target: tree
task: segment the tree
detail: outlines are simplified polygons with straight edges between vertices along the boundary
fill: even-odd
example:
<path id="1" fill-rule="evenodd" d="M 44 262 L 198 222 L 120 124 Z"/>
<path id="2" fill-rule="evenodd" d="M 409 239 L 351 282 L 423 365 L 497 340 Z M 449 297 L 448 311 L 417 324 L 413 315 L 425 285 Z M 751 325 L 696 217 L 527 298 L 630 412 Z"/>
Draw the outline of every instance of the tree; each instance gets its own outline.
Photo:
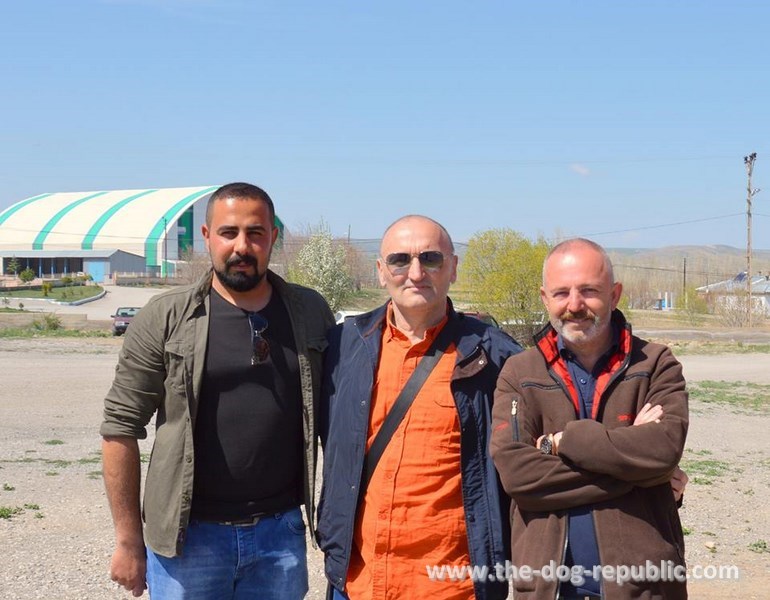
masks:
<path id="1" fill-rule="evenodd" d="M 708 313 L 708 305 L 706 300 L 698 294 L 694 286 L 688 286 L 684 291 L 684 293 L 677 296 L 675 302 L 675 306 L 678 318 L 688 324 L 694 326 L 702 324 L 704 320 L 704 316 Z"/>
<path id="2" fill-rule="evenodd" d="M 347 263 L 347 250 L 342 244 L 335 243 L 330 232 L 326 230 L 322 230 L 311 235 L 307 241 L 299 250 L 289 270 L 289 279 L 315 289 L 324 297 L 333 311 L 339 310 L 355 291 L 353 278 L 351 277 Z"/>
<path id="3" fill-rule="evenodd" d="M 28 267 L 20 272 L 18 276 L 22 282 L 28 284 L 35 279 L 36 276 L 34 271 Z"/>
<path id="4" fill-rule="evenodd" d="M 180 252 L 179 257 L 180 261 L 177 267 L 177 274 L 179 278 L 187 283 L 194 283 L 211 270 L 211 260 L 208 252 L 196 252 L 190 247 Z"/>
<path id="5" fill-rule="evenodd" d="M 499 322 L 508 324 L 517 338 L 526 339 L 543 320 L 543 307 L 539 292 L 542 281 L 542 266 L 550 245 L 541 237 L 534 241 L 529 240 L 516 231 L 506 228 L 482 231 L 474 235 L 469 242 L 465 256 L 460 266 L 461 281 L 468 289 L 468 296 L 474 307 L 493 314 Z"/>
<path id="6" fill-rule="evenodd" d="M 12 258 L 8 261 L 7 266 L 7 273 L 9 274 L 13 273 L 16 277 L 20 268 L 20 264 L 16 256 L 12 256 Z"/>

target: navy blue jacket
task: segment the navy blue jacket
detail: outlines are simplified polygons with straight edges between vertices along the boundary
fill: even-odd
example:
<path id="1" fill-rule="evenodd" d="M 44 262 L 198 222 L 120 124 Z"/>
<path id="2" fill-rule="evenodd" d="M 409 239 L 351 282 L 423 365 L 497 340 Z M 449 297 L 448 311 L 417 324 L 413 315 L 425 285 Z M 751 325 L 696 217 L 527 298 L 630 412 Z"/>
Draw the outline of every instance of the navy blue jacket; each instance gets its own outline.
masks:
<path id="1" fill-rule="evenodd" d="M 318 511 L 317 540 L 325 555 L 325 569 L 328 580 L 341 592 L 344 587 L 349 565 L 367 435 L 372 388 L 378 361 L 387 304 L 371 312 L 346 319 L 344 323 L 331 330 L 325 359 L 319 429 L 324 450 L 323 485 Z M 491 410 L 497 377 L 503 364 L 508 357 L 521 351 L 520 346 L 505 333 L 474 318 L 455 313 L 450 304 L 450 319 L 458 319 L 457 360 L 452 377 L 451 386 L 461 425 L 461 481 L 470 556 L 473 565 L 488 565 L 493 575 L 495 563 L 504 565 L 509 556 L 509 499 L 502 489 L 488 449 L 491 432 Z M 508 582 L 491 582 L 487 579 L 474 583 L 476 598 L 487 600 L 507 598 Z"/>

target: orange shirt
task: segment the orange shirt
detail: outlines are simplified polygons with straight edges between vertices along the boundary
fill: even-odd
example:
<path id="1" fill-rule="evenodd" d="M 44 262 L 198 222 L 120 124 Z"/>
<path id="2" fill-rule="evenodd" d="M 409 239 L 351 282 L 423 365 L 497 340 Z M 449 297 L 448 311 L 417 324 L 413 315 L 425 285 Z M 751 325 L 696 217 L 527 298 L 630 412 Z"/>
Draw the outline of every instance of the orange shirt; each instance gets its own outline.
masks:
<path id="1" fill-rule="evenodd" d="M 460 426 L 450 382 L 456 359 L 456 348 L 451 344 L 424 384 L 382 455 L 359 508 L 354 531 L 353 546 L 345 591 L 352 600 L 369 600 L 415 598 L 454 600 L 473 598 L 472 582 L 430 581 L 425 565 L 470 565 L 461 488 Z M 446 321 L 427 331 L 425 339 L 413 345 L 392 323 L 392 309 L 389 308 L 371 402 L 367 446 L 368 451 L 387 414 L 424 353 Z"/>

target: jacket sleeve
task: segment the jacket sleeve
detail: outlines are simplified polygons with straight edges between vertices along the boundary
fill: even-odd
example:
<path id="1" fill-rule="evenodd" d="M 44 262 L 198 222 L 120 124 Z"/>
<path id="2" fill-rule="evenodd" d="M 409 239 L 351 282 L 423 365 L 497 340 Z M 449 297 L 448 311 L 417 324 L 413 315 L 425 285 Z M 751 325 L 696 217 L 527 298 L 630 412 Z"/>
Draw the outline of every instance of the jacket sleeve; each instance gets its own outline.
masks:
<path id="1" fill-rule="evenodd" d="M 537 439 L 542 433 L 542 420 L 537 406 L 527 406 L 517 387 L 518 381 L 511 359 L 504 366 L 498 379 L 493 408 L 493 428 L 490 450 L 505 490 L 522 510 L 535 511 L 551 511 L 571 508 L 612 499 L 623 495 L 632 489 L 632 485 L 610 476 L 582 469 L 556 456 L 544 455 L 534 447 Z"/>
<path id="2" fill-rule="evenodd" d="M 645 487 L 667 481 L 680 459 L 684 448 L 688 424 L 688 398 L 681 366 L 669 349 L 664 348 L 650 373 L 649 389 L 642 404 L 662 405 L 663 415 L 659 422 L 636 426 L 609 428 L 597 421 L 586 419 L 566 424 L 559 448 L 559 455 L 572 462 L 575 466 Z"/>
<path id="3" fill-rule="evenodd" d="M 327 333 L 328 346 L 324 354 L 321 389 L 319 407 L 319 425 L 318 430 L 321 443 L 324 449 L 328 438 L 330 414 L 330 405 L 335 392 L 335 387 L 334 378 L 340 357 L 340 347 L 342 331 L 342 324 L 333 326 Z"/>
<path id="4" fill-rule="evenodd" d="M 113 383 L 105 399 L 104 418 L 99 432 L 103 436 L 130 437 L 140 439 L 147 438 L 146 426 L 161 403 L 165 394 L 164 385 L 166 373 L 162 335 L 164 328 L 159 319 L 158 304 L 151 301 L 137 315 L 126 333 L 116 368 Z"/>

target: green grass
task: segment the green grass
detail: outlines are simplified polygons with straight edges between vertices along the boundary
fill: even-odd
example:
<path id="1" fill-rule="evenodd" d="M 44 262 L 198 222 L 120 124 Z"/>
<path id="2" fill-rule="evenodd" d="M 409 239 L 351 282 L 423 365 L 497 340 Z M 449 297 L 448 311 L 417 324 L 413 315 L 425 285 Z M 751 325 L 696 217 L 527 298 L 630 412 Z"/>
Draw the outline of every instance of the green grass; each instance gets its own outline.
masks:
<path id="1" fill-rule="evenodd" d="M 46 330 L 39 330 L 31 326 L 22 328 L 0 328 L 0 338 L 42 338 L 46 337 L 69 338 L 94 338 L 99 337 L 108 338 L 113 336 L 109 330 L 86 330 L 68 329 Z"/>
<path id="2" fill-rule="evenodd" d="M 0 519 L 10 519 L 24 511 L 21 507 L 20 507 L 0 506 Z"/>
<path id="3" fill-rule="evenodd" d="M 42 290 L 34 290 L 23 288 L 18 288 L 11 291 L 5 289 L 1 295 L 13 300 L 19 298 L 24 299 L 28 298 L 53 300 L 60 301 L 75 301 L 95 296 L 103 292 L 103 287 L 96 285 L 91 285 L 87 286 L 74 286 L 58 287 L 52 288 L 47 297 Z"/>
<path id="4" fill-rule="evenodd" d="M 80 464 L 96 464 L 101 463 L 102 459 L 100 451 L 93 453 L 93 455 L 85 458 L 78 459 L 77 462 Z"/>
<path id="5" fill-rule="evenodd" d="M 57 439 L 53 439 L 45 441 L 44 440 L 43 444 L 50 445 L 63 445 L 65 442 L 61 440 Z"/>
<path id="6" fill-rule="evenodd" d="M 765 553 L 770 552 L 767 541 L 763 540 L 758 540 L 751 543 L 747 547 L 752 551 L 758 553 Z"/>
<path id="7" fill-rule="evenodd" d="M 697 456 L 707 456 L 712 454 L 712 451 L 705 449 L 699 450 L 697 451 L 687 447 L 686 452 L 687 452 L 691 453 Z"/>
<path id="8" fill-rule="evenodd" d="M 3 486 L 3 491 L 14 491 L 15 489 L 15 487 L 7 483 L 4 483 Z"/>
<path id="9" fill-rule="evenodd" d="M 25 503 L 22 507 L 0 506 L 0 519 L 10 520 L 12 518 L 25 512 L 24 510 L 37 511 L 34 516 L 36 518 L 44 518 L 44 515 L 40 512 L 40 507 L 38 504 L 30 503 Z"/>
<path id="10" fill-rule="evenodd" d="M 745 410 L 751 410 L 770 414 L 770 385 L 745 382 L 705 381 L 690 383 L 688 387 L 691 398 L 707 404 L 719 404 Z"/>
<path id="11" fill-rule="evenodd" d="M 711 485 L 715 478 L 725 475 L 730 469 L 730 465 L 726 462 L 713 459 L 697 459 L 693 460 L 687 459 L 683 459 L 679 465 L 688 475 L 692 484 L 699 485 Z"/>
<path id="12" fill-rule="evenodd" d="M 746 344 L 739 342 L 705 342 L 696 341 L 692 342 L 670 342 L 668 343 L 675 355 L 701 355 L 734 354 L 765 353 L 770 352 L 770 344 Z M 654 338 L 653 332 L 650 333 L 650 339 Z"/>

